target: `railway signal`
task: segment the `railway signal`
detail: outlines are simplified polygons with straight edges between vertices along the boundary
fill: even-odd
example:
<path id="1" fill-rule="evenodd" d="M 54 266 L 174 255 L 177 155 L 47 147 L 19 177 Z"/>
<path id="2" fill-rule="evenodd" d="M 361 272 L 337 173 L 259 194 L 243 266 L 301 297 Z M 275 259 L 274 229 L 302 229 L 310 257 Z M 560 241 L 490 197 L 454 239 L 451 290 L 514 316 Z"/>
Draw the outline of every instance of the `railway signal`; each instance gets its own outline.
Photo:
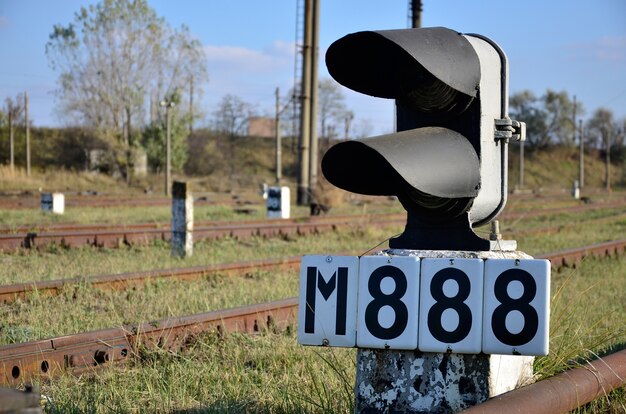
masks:
<path id="1" fill-rule="evenodd" d="M 507 61 L 505 54 L 494 42 L 480 35 L 464 35 L 445 28 L 420 29 L 369 31 L 350 34 L 332 44 L 325 55 L 329 72 L 340 84 L 364 94 L 395 100 L 397 132 L 365 139 L 342 142 L 332 147 L 322 159 L 322 172 L 332 184 L 349 191 L 363 194 L 396 196 L 409 214 L 404 234 L 390 241 L 391 248 L 466 250 L 490 250 L 490 242 L 475 235 L 471 227 L 485 224 L 494 219 L 505 205 L 507 188 L 507 146 L 509 139 L 524 139 L 524 124 L 508 118 Z"/>
<path id="2" fill-rule="evenodd" d="M 322 160 L 322 171 L 330 183 L 345 190 L 366 195 L 396 196 L 408 214 L 404 233 L 389 241 L 390 250 L 367 257 L 304 256 L 300 269 L 299 342 L 308 345 L 358 347 L 354 411 L 455 412 L 510 389 L 532 376 L 532 356 L 548 353 L 550 264 L 514 250 L 515 243 L 490 242 L 478 236 L 472 228 L 493 221 L 505 206 L 507 189 L 507 152 L 510 139 L 524 140 L 524 124 L 508 118 L 507 57 L 497 44 L 482 35 L 465 35 L 442 27 L 436 28 L 356 32 L 340 39 L 330 46 L 325 58 L 330 74 L 342 85 L 368 95 L 395 100 L 397 133 L 338 143 L 327 151 Z M 505 378 L 492 373 L 508 371 Z M 419 384 L 419 389 L 404 384 Z"/>

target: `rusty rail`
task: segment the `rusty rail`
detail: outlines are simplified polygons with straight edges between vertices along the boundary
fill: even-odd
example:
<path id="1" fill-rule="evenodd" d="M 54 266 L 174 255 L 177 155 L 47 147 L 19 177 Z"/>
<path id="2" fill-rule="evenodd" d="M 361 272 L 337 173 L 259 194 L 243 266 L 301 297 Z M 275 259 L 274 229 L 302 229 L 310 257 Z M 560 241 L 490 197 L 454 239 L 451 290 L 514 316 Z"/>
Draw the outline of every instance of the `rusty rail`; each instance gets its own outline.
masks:
<path id="1" fill-rule="evenodd" d="M 385 226 L 405 223 L 405 214 L 327 217 L 305 220 L 297 219 L 279 221 L 259 220 L 247 222 L 236 222 L 194 227 L 194 240 L 216 239 L 226 237 L 243 238 L 255 236 L 262 236 L 266 237 L 280 235 L 287 236 L 297 234 L 301 235 L 326 231 L 361 223 L 366 223 L 371 226 Z M 0 250 L 12 251 L 21 248 L 32 248 L 39 247 L 54 243 L 66 247 L 73 247 L 87 245 L 102 247 L 118 247 L 122 245 L 145 244 L 158 240 L 169 241 L 171 234 L 168 224 L 158 228 L 151 228 L 145 223 L 136 228 L 132 226 L 118 227 L 109 227 L 101 229 L 67 232 L 36 232 L 0 235 Z"/>
<path id="2" fill-rule="evenodd" d="M 11 251 L 21 248 L 34 248 L 54 243 L 66 247 L 89 245 L 101 247 L 118 247 L 123 245 L 144 244 L 159 240 L 170 241 L 170 225 L 165 223 L 140 223 L 125 226 L 97 225 L 72 226 L 64 225 L 50 228 L 57 231 L 32 232 L 24 231 L 10 234 L 0 234 L 0 250 Z M 268 236 L 316 233 L 359 223 L 365 223 L 376 226 L 405 225 L 405 213 L 393 214 L 357 215 L 320 217 L 304 219 L 303 218 L 277 221 L 259 220 L 232 222 L 222 222 L 210 221 L 197 224 L 194 230 L 194 240 L 216 239 L 229 236 L 239 238 L 258 236 Z M 599 208 L 594 204 L 522 212 L 508 212 L 501 215 L 500 220 L 511 220 L 553 214 L 580 212 Z M 612 208 L 626 206 L 623 200 L 601 203 L 602 208 Z M 3 229 L 6 232 L 26 229 Z"/>
<path id="3" fill-rule="evenodd" d="M 256 333 L 268 328 L 282 330 L 294 323 L 297 317 L 297 297 L 277 301 L 168 319 L 156 322 L 102 330 L 0 347 L 0 384 L 15 385 L 38 378 L 45 380 L 67 370 L 78 374 L 117 362 L 124 361 L 144 348 L 151 349 L 180 349 L 193 340 L 194 336 L 206 332 L 216 332 L 220 334 L 235 332 Z"/>
<path id="4" fill-rule="evenodd" d="M 46 281 L 38 281 L 0 286 L 0 303 L 10 303 L 18 298 L 23 299 L 26 295 L 35 291 L 42 295 L 58 295 L 64 288 L 84 282 L 96 288 L 108 290 L 121 290 L 128 289 L 159 279 L 195 280 L 207 275 L 225 273 L 242 273 L 253 270 L 284 267 L 290 268 L 298 267 L 301 259 L 300 255 L 286 258 L 272 259 L 266 259 L 251 261 L 169 269 L 132 272 L 118 274 L 102 275 L 85 278 L 81 277 Z"/>
<path id="5" fill-rule="evenodd" d="M 23 299 L 29 294 L 35 291 L 42 295 L 57 295 L 69 286 L 87 283 L 96 288 L 107 290 L 121 290 L 128 289 L 159 279 L 195 280 L 211 274 L 230 273 L 242 273 L 253 270 L 276 268 L 298 268 L 301 259 L 300 255 L 285 258 L 269 259 L 202 266 L 197 266 L 158 270 L 130 272 L 118 274 L 102 275 L 85 278 L 80 277 L 45 281 L 34 281 L 23 283 L 0 286 L 0 303 L 11 303 L 18 298 Z M 626 249 L 626 239 L 595 244 L 578 248 L 562 250 L 537 256 L 551 261 L 553 267 L 558 268 L 565 266 L 572 267 L 585 258 L 592 256 L 600 257 L 623 253 Z"/>
<path id="6" fill-rule="evenodd" d="M 279 301 L 164 320 L 159 322 L 103 330 L 0 347 L 0 383 L 13 385 L 38 377 L 49 378 L 64 369 L 79 373 L 105 365 L 111 362 L 126 360 L 132 352 L 138 352 L 139 347 L 174 349 L 182 346 L 199 332 L 257 332 L 268 327 L 284 328 L 294 321 L 297 310 L 297 297 Z M 624 252 L 626 245 L 626 239 L 538 256 L 552 260 L 556 266 L 573 264 L 589 255 L 609 255 Z M 224 270 L 241 271 L 262 266 L 297 266 L 301 257 L 261 261 L 224 265 Z M 206 268 L 197 267 L 164 271 L 167 276 L 195 277 L 194 272 L 206 273 Z M 147 280 L 156 277 L 155 272 L 137 272 L 127 281 L 120 281 L 122 286 L 137 283 L 143 277 Z M 110 283 L 112 289 L 121 275 L 100 276 L 98 281 L 103 287 Z M 49 293 L 56 292 L 61 287 L 55 286 Z"/>
<path id="7" fill-rule="evenodd" d="M 466 409 L 462 413 L 471 414 L 529 413 L 538 414 L 547 414 L 566 413 L 605 395 L 615 389 L 626 386 L 626 350 L 622 350 L 549 378 L 495 397 L 479 405 Z"/>

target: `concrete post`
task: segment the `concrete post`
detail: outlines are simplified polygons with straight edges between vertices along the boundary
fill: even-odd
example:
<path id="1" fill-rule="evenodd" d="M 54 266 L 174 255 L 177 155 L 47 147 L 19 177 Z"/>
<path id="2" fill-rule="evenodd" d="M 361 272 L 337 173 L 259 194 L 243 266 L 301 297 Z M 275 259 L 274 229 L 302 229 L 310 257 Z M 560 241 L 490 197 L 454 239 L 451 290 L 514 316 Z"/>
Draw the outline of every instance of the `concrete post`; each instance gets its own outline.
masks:
<path id="1" fill-rule="evenodd" d="M 480 403 L 492 397 L 526 384 L 532 382 L 532 366 L 534 357 L 522 356 L 511 356 L 476 354 L 434 353 L 377 349 L 359 349 L 357 353 L 355 393 L 355 413 L 361 414 L 372 413 L 453 413 Z M 392 249 L 385 253 L 400 256 L 417 256 L 421 258 L 430 258 L 529 259 L 529 255 L 514 251 L 463 252 L 459 251 L 424 251 Z"/>
<path id="2" fill-rule="evenodd" d="M 64 214 L 64 193 L 41 193 L 41 210 L 44 212 L 51 212 L 54 214 Z"/>
<path id="3" fill-rule="evenodd" d="M 573 184 L 572 191 L 572 197 L 577 200 L 580 199 L 580 190 L 579 181 L 577 180 L 575 180 Z"/>
<path id="4" fill-rule="evenodd" d="M 290 218 L 290 192 L 289 187 L 284 186 L 280 187 L 269 187 L 267 194 L 267 217 L 271 219 L 275 218 L 286 219 Z"/>
<path id="5" fill-rule="evenodd" d="M 174 181 L 172 188 L 172 204 L 171 243 L 171 255 L 177 257 L 188 257 L 192 255 L 193 251 L 193 198 L 187 183 L 185 182 Z"/>

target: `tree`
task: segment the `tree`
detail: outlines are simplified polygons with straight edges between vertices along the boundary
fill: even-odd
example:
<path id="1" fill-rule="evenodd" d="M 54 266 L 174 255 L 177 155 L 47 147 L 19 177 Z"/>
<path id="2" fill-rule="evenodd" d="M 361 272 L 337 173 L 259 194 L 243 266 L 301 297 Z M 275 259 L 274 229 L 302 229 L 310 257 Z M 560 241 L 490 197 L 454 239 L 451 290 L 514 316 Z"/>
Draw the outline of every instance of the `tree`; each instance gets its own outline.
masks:
<path id="1" fill-rule="evenodd" d="M 612 111 L 605 108 L 598 108 L 594 113 L 592 117 L 587 123 L 586 134 L 590 143 L 604 150 L 605 164 L 605 186 L 607 190 L 611 190 L 611 175 L 610 171 L 611 157 L 611 153 L 613 142 L 613 136 L 617 134 L 619 128 L 616 124 Z"/>
<path id="2" fill-rule="evenodd" d="M 245 134 L 249 118 L 254 115 L 254 110 L 253 106 L 235 95 L 227 94 L 222 99 L 218 105 L 218 109 L 214 113 L 214 126 L 215 130 L 223 134 L 228 142 L 228 158 L 234 161 L 235 155 L 236 140 Z M 230 162 L 229 176 L 232 177 L 234 173 L 234 162 Z"/>
<path id="3" fill-rule="evenodd" d="M 526 143 L 530 148 L 544 147 L 548 145 L 549 141 L 549 137 L 546 133 L 547 128 L 546 124 L 545 113 L 541 107 L 540 102 L 531 90 L 525 90 L 510 96 L 510 114 L 511 118 L 521 121 L 526 123 Z"/>
<path id="4" fill-rule="evenodd" d="M 588 121 L 586 127 L 586 132 L 587 142 L 589 145 L 599 149 L 607 149 L 611 144 L 611 135 L 620 128 L 615 123 L 613 112 L 605 108 L 597 108 L 593 115 Z"/>
<path id="5" fill-rule="evenodd" d="M 318 104 L 319 136 L 329 141 L 334 132 L 342 131 L 341 136 L 343 133 L 345 120 L 349 113 L 345 101 L 345 97 L 341 91 L 339 84 L 330 78 L 322 78 L 319 82 Z"/>
<path id="6" fill-rule="evenodd" d="M 182 169 L 187 159 L 188 154 L 186 145 L 188 118 L 190 114 L 181 115 L 180 95 L 176 93 L 167 97 L 166 101 L 175 103 L 173 107 L 168 108 L 170 119 L 171 161 L 171 166 L 174 171 Z M 166 110 L 162 108 L 161 114 L 144 129 L 142 135 L 142 144 L 146 151 L 149 166 L 156 171 L 164 171 L 166 162 L 166 153 L 167 123 Z"/>
<path id="7" fill-rule="evenodd" d="M 214 113 L 214 128 L 225 135 L 230 138 L 236 138 L 245 135 L 248 119 L 254 114 L 253 106 L 235 95 L 227 94 L 222 99 L 218 105 L 218 109 Z"/>
<path id="8" fill-rule="evenodd" d="M 46 52 L 51 66 L 60 73 L 58 96 L 61 112 L 81 124 L 95 128 L 122 155 L 120 162 L 125 169 L 126 177 L 130 180 L 133 148 L 138 145 L 136 129 L 146 123 L 146 106 L 148 101 L 158 102 L 165 96 L 177 90 L 191 94 L 189 79 L 194 78 L 195 93 L 199 93 L 201 84 L 206 80 L 206 69 L 203 64 L 204 56 L 200 43 L 192 38 L 186 26 L 174 31 L 148 4 L 146 0 L 104 0 L 98 4 L 82 7 L 68 26 L 55 25 L 46 46 Z"/>
<path id="9" fill-rule="evenodd" d="M 575 146 L 575 141 L 574 137 L 576 129 L 573 118 L 574 108 L 574 104 L 566 91 L 556 92 L 552 90 L 548 89 L 542 99 L 547 117 L 547 128 L 546 133 L 552 143 L 557 143 L 568 146 Z M 581 104 L 577 102 L 576 109 L 577 115 L 582 115 L 584 111 Z"/>
<path id="10" fill-rule="evenodd" d="M 527 129 L 526 136 L 528 146 L 532 148 L 541 148 L 555 144 L 559 144 L 572 146 L 576 143 L 574 139 L 575 127 L 573 118 L 574 104 L 565 91 L 556 92 L 549 89 L 538 99 L 532 91 L 526 90 L 512 95 L 509 102 L 511 117 L 526 123 Z M 578 116 L 583 113 L 582 105 L 578 103 L 576 111 Z"/>

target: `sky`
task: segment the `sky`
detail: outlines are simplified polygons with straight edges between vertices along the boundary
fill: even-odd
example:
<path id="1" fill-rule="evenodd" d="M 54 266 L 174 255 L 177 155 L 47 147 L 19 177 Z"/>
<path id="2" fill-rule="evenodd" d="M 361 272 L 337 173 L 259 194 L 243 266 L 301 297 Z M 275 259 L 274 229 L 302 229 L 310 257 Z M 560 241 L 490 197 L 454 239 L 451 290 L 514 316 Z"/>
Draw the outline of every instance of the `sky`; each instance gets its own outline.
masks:
<path id="1" fill-rule="evenodd" d="M 584 105 L 587 118 L 599 107 L 610 108 L 618 119 L 626 118 L 626 0 L 528 0 L 524 1 L 468 0 L 423 0 L 422 27 L 443 26 L 461 32 L 485 35 L 498 43 L 509 57 L 511 94 L 528 89 L 540 97 L 548 89 L 566 91 Z M 252 104 L 261 115 L 273 115 L 275 87 L 279 87 L 284 96 L 293 85 L 296 32 L 296 3 L 304 0 L 229 0 L 148 0 L 149 5 L 173 27 L 187 26 L 205 49 L 209 76 L 201 103 L 208 118 L 199 124 L 208 125 L 209 118 L 224 95 L 233 94 Z M 58 74 L 50 68 L 45 53 L 45 45 L 54 25 L 71 23 L 75 12 L 94 1 L 82 0 L 0 0 L 0 103 L 24 91 L 28 91 L 30 116 L 35 126 L 62 126 L 66 120 L 55 109 Z M 349 33 L 366 30 L 408 28 L 408 0 L 321 0 L 319 78 L 329 77 L 323 58 L 326 50 L 332 42 Z M 354 127 L 377 133 L 387 133 L 393 131 L 393 102 L 358 94 L 342 87 L 347 106 L 355 113 Z"/>

